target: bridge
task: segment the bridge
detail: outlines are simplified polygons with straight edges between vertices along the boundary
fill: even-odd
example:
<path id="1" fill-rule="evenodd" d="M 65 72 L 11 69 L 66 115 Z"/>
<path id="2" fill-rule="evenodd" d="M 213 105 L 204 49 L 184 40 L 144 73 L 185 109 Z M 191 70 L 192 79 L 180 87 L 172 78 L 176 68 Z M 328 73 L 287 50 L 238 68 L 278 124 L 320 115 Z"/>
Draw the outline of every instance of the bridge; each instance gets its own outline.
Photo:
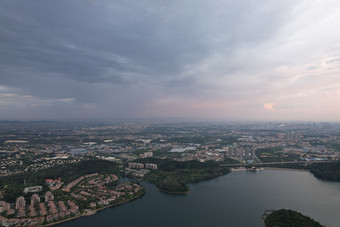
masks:
<path id="1" fill-rule="evenodd" d="M 220 166 L 231 167 L 238 167 L 255 166 L 264 166 L 269 165 L 286 164 L 303 164 L 320 163 L 328 163 L 333 161 L 323 161 L 319 160 L 321 161 L 314 160 L 316 161 L 292 161 L 280 162 L 276 162 L 258 163 L 254 163 L 250 164 L 248 163 L 230 164 L 220 164 Z"/>

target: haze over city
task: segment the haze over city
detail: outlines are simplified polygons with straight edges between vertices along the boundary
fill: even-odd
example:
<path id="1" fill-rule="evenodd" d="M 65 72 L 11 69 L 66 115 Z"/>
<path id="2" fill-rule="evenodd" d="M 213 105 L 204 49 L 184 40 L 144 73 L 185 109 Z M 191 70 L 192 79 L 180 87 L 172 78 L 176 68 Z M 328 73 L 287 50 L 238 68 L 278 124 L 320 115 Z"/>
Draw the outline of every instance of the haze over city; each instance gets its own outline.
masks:
<path id="1" fill-rule="evenodd" d="M 340 12 L 340 0 L 303 0 L 254 1 L 216 0 L 212 1 L 192 0 L 158 1 L 154 0 L 90 1 L 38 1 L 0 0 L 0 120 L 109 120 L 117 118 L 195 118 L 253 120 L 281 120 L 340 121 Z"/>

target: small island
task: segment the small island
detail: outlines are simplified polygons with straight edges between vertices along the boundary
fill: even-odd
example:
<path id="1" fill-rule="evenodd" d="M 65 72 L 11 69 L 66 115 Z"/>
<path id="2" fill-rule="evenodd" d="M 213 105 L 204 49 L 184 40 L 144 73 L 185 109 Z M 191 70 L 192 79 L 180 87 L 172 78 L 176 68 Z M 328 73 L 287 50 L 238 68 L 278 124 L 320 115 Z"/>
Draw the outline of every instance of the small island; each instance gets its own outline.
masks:
<path id="1" fill-rule="evenodd" d="M 263 217 L 265 226 L 266 227 L 284 227 L 288 226 L 293 227 L 324 227 L 320 223 L 307 216 L 303 215 L 300 213 L 296 211 L 284 209 L 279 209 L 281 210 L 276 210 L 267 215 L 266 211 Z"/>

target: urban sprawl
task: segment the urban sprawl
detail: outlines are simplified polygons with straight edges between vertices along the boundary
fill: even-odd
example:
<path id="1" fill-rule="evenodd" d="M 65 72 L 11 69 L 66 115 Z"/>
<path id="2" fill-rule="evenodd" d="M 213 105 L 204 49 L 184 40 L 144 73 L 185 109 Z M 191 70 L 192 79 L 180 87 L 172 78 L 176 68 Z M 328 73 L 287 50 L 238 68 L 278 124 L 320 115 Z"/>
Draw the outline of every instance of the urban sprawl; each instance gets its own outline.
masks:
<path id="1" fill-rule="evenodd" d="M 53 223 L 75 217 L 92 214 L 99 209 L 133 199 L 143 194 L 143 188 L 138 182 L 152 171 L 157 171 L 158 167 L 156 163 L 150 162 L 143 163 L 139 161 L 147 158 L 170 159 L 183 162 L 193 160 L 204 162 L 212 161 L 225 163 L 229 160 L 233 160 L 237 163 L 250 165 L 259 163 L 332 161 L 339 160 L 340 154 L 340 124 L 320 123 L 230 123 L 217 122 L 203 123 L 153 122 L 139 122 L 87 123 L 27 122 L 0 122 L 0 174 L 2 178 L 27 174 L 39 174 L 54 167 L 69 165 L 75 165 L 85 160 L 102 160 L 107 161 L 119 167 L 119 173 L 115 174 L 94 172 L 72 177 L 66 175 L 52 176 L 44 179 L 44 183 L 36 185 L 23 178 L 23 182 L 16 182 L 23 187 L 20 195 L 10 201 L 5 200 L 8 193 L 5 184 L 0 191 L 0 224 L 4 226 L 30 226 Z M 132 180 L 128 182 L 122 182 L 120 177 L 127 177 Z"/>

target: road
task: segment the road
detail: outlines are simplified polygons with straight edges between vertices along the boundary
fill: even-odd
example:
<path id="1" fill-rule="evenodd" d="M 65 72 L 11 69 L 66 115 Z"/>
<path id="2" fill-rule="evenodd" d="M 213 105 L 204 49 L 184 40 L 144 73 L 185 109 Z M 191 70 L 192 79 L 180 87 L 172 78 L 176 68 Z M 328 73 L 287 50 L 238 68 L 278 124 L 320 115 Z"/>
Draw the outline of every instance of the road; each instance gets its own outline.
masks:
<path id="1" fill-rule="evenodd" d="M 259 163 L 254 163 L 250 164 L 246 163 L 234 164 L 221 164 L 221 166 L 232 167 L 243 167 L 251 165 L 252 166 L 262 166 L 267 165 L 284 164 L 309 164 L 317 162 L 318 163 L 323 163 L 332 162 L 330 161 L 289 161 L 285 162 L 277 162 Z"/>

